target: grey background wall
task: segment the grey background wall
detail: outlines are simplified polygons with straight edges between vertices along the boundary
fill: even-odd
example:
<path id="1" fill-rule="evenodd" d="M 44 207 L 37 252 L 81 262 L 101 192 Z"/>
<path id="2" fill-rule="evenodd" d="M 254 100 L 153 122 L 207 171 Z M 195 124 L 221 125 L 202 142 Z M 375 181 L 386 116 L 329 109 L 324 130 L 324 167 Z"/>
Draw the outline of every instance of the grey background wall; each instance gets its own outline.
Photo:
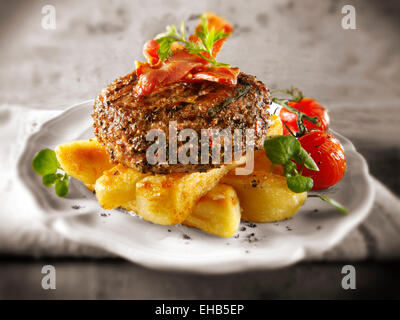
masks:
<path id="1" fill-rule="evenodd" d="M 400 77 L 399 48 L 400 23 L 397 2 L 369 0 L 348 1 L 330 0 L 323 1 L 307 0 L 192 1 L 178 0 L 150 1 L 18 1 L 1 2 L 0 25 L 1 56 L 0 101 L 20 103 L 41 108 L 50 108 L 93 97 L 111 80 L 127 73 L 133 69 L 135 59 L 143 59 L 141 52 L 144 42 L 163 30 L 167 24 L 177 24 L 206 10 L 211 10 L 228 18 L 235 25 L 235 34 L 226 44 L 219 59 L 241 67 L 243 71 L 257 76 L 271 88 L 284 87 L 293 84 L 302 88 L 308 95 L 318 98 L 327 104 L 353 102 L 352 108 L 358 108 L 367 102 L 400 98 L 398 87 Z M 357 15 L 357 30 L 344 30 L 341 26 L 341 7 L 349 2 L 355 6 Z M 46 30 L 41 27 L 41 7 L 46 4 L 53 4 L 56 9 L 56 30 Z"/>

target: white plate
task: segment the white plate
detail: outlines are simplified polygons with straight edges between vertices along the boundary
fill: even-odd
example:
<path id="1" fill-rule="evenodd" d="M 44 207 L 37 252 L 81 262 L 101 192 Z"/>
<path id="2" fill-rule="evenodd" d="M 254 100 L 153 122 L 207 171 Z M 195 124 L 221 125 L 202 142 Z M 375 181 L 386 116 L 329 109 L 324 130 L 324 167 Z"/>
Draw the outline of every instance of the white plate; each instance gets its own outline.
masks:
<path id="1" fill-rule="evenodd" d="M 374 193 L 366 162 L 356 150 L 349 140 L 335 133 L 344 146 L 347 157 L 347 172 L 343 180 L 334 187 L 324 193 L 338 200 L 349 209 L 349 215 L 344 215 L 317 198 L 310 198 L 293 219 L 274 223 L 257 224 L 253 229 L 243 222 L 240 227 L 247 230 L 238 231 L 238 236 L 227 239 L 207 234 L 199 230 L 180 225 L 174 226 L 161 226 L 144 221 L 138 217 L 119 210 L 106 211 L 99 206 L 94 195 L 77 181 L 71 178 L 71 191 L 67 199 L 58 198 L 51 189 L 44 187 L 39 176 L 33 172 L 31 162 L 36 152 L 46 147 L 53 148 L 57 145 L 74 140 L 92 137 L 92 121 L 90 116 L 93 101 L 88 101 L 73 106 L 58 116 L 45 123 L 38 132 L 29 138 L 18 165 L 20 177 L 35 197 L 37 203 L 42 209 L 44 217 L 51 227 L 70 239 L 104 249 L 139 264 L 158 269 L 189 271 L 205 273 L 223 273 L 257 269 L 270 269 L 282 267 L 295 263 L 311 255 L 320 253 L 329 249 L 339 242 L 345 235 L 365 218 L 372 205 Z M 77 204 L 80 209 L 73 209 Z"/>

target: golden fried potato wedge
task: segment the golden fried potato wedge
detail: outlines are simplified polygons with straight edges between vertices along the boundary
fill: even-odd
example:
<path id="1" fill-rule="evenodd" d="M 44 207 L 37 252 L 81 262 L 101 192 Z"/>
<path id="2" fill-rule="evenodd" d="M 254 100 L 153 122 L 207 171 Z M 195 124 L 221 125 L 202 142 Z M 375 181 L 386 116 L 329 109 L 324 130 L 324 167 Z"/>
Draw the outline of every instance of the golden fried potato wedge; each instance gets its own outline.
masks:
<path id="1" fill-rule="evenodd" d="M 240 217 L 241 217 L 238 197 L 234 189 L 228 185 L 218 184 L 197 202 L 193 211 L 186 219 L 183 224 L 200 229 L 206 232 L 223 237 L 230 237 L 235 234 L 240 223 Z M 132 200 L 120 206 L 129 211 L 137 212 L 136 200 Z"/>
<path id="2" fill-rule="evenodd" d="M 182 223 L 189 215 L 193 210 L 198 200 L 214 187 L 219 181 L 234 165 L 226 165 L 219 168 L 212 169 L 206 172 L 198 172 L 186 174 L 152 175 L 140 180 L 136 185 L 136 199 L 137 213 L 144 219 L 158 224 L 167 225 Z"/>
<path id="3" fill-rule="evenodd" d="M 220 182 L 232 186 L 237 192 L 242 210 L 242 219 L 254 222 L 274 222 L 292 217 L 307 198 L 307 193 L 294 193 L 287 187 L 286 180 L 284 176 L 266 172 L 257 171 L 250 175 L 246 176 L 240 176 L 230 173 L 223 178 Z"/>
<path id="4" fill-rule="evenodd" d="M 131 201 L 135 202 L 136 198 L 136 183 L 147 176 L 148 174 L 141 173 L 131 168 L 126 167 L 122 165 L 117 165 L 111 169 L 104 172 L 104 173 L 95 183 L 94 187 L 98 201 L 103 208 L 108 209 L 113 209 L 121 206 Z"/>
<path id="5" fill-rule="evenodd" d="M 55 150 L 58 160 L 65 171 L 71 176 L 81 181 L 89 188 L 93 191 L 93 186 L 97 179 L 102 175 L 104 171 L 113 167 L 114 165 L 110 160 L 109 156 L 103 146 L 94 139 L 87 140 L 79 140 L 57 146 Z"/>
<path id="6" fill-rule="evenodd" d="M 241 216 L 238 196 L 232 187 L 224 184 L 218 184 L 198 201 L 193 211 L 186 219 L 183 224 L 197 228 L 209 233 L 224 237 L 232 237 L 236 232 L 240 223 Z"/>

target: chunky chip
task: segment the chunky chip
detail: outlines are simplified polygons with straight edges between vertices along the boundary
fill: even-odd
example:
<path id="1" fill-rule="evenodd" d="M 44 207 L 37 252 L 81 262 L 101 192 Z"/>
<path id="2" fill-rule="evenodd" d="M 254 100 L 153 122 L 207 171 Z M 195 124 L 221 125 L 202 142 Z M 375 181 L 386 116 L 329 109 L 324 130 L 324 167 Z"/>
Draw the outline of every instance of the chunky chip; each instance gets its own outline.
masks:
<path id="1" fill-rule="evenodd" d="M 274 222 L 292 217 L 307 198 L 307 193 L 294 193 L 286 186 L 286 177 L 268 172 L 258 171 L 250 175 L 246 176 L 238 176 L 231 173 L 223 178 L 221 182 L 232 186 L 237 192 L 242 210 L 242 219 L 254 222 Z"/>
<path id="2" fill-rule="evenodd" d="M 114 165 L 110 160 L 109 156 L 103 146 L 94 139 L 87 140 L 80 140 L 67 143 L 58 146 L 55 150 L 57 158 L 64 170 L 71 176 L 83 182 L 89 189 L 93 190 L 96 180 L 102 175 L 105 170 L 111 169 Z"/>

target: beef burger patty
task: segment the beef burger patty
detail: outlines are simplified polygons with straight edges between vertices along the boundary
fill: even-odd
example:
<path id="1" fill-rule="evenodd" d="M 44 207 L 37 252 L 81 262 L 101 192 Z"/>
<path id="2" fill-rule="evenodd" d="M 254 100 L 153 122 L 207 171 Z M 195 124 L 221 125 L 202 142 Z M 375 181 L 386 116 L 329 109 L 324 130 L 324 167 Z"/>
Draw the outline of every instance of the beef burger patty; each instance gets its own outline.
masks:
<path id="1" fill-rule="evenodd" d="M 146 149 L 155 142 L 146 141 L 146 134 L 151 129 L 160 129 L 164 131 L 168 142 L 168 130 L 170 121 L 177 121 L 177 131 L 187 128 L 195 130 L 200 140 L 201 129 L 228 129 L 232 131 L 236 129 L 255 129 L 255 150 L 261 149 L 270 124 L 268 108 L 271 102 L 269 92 L 265 85 L 254 77 L 243 73 L 238 74 L 237 85 L 233 87 L 207 81 L 195 82 L 179 82 L 164 86 L 145 96 L 135 97 L 135 88 L 138 80 L 135 71 L 123 77 L 119 78 L 102 90 L 95 102 L 92 116 L 94 120 L 94 133 L 97 138 L 106 148 L 112 160 L 143 172 L 162 173 L 204 171 L 212 167 L 218 167 L 222 164 L 211 164 L 211 150 L 209 164 L 160 164 L 150 165 L 146 159 Z M 243 155 L 247 151 L 243 143 Z M 178 151 L 180 145 L 186 142 L 178 142 Z"/>

